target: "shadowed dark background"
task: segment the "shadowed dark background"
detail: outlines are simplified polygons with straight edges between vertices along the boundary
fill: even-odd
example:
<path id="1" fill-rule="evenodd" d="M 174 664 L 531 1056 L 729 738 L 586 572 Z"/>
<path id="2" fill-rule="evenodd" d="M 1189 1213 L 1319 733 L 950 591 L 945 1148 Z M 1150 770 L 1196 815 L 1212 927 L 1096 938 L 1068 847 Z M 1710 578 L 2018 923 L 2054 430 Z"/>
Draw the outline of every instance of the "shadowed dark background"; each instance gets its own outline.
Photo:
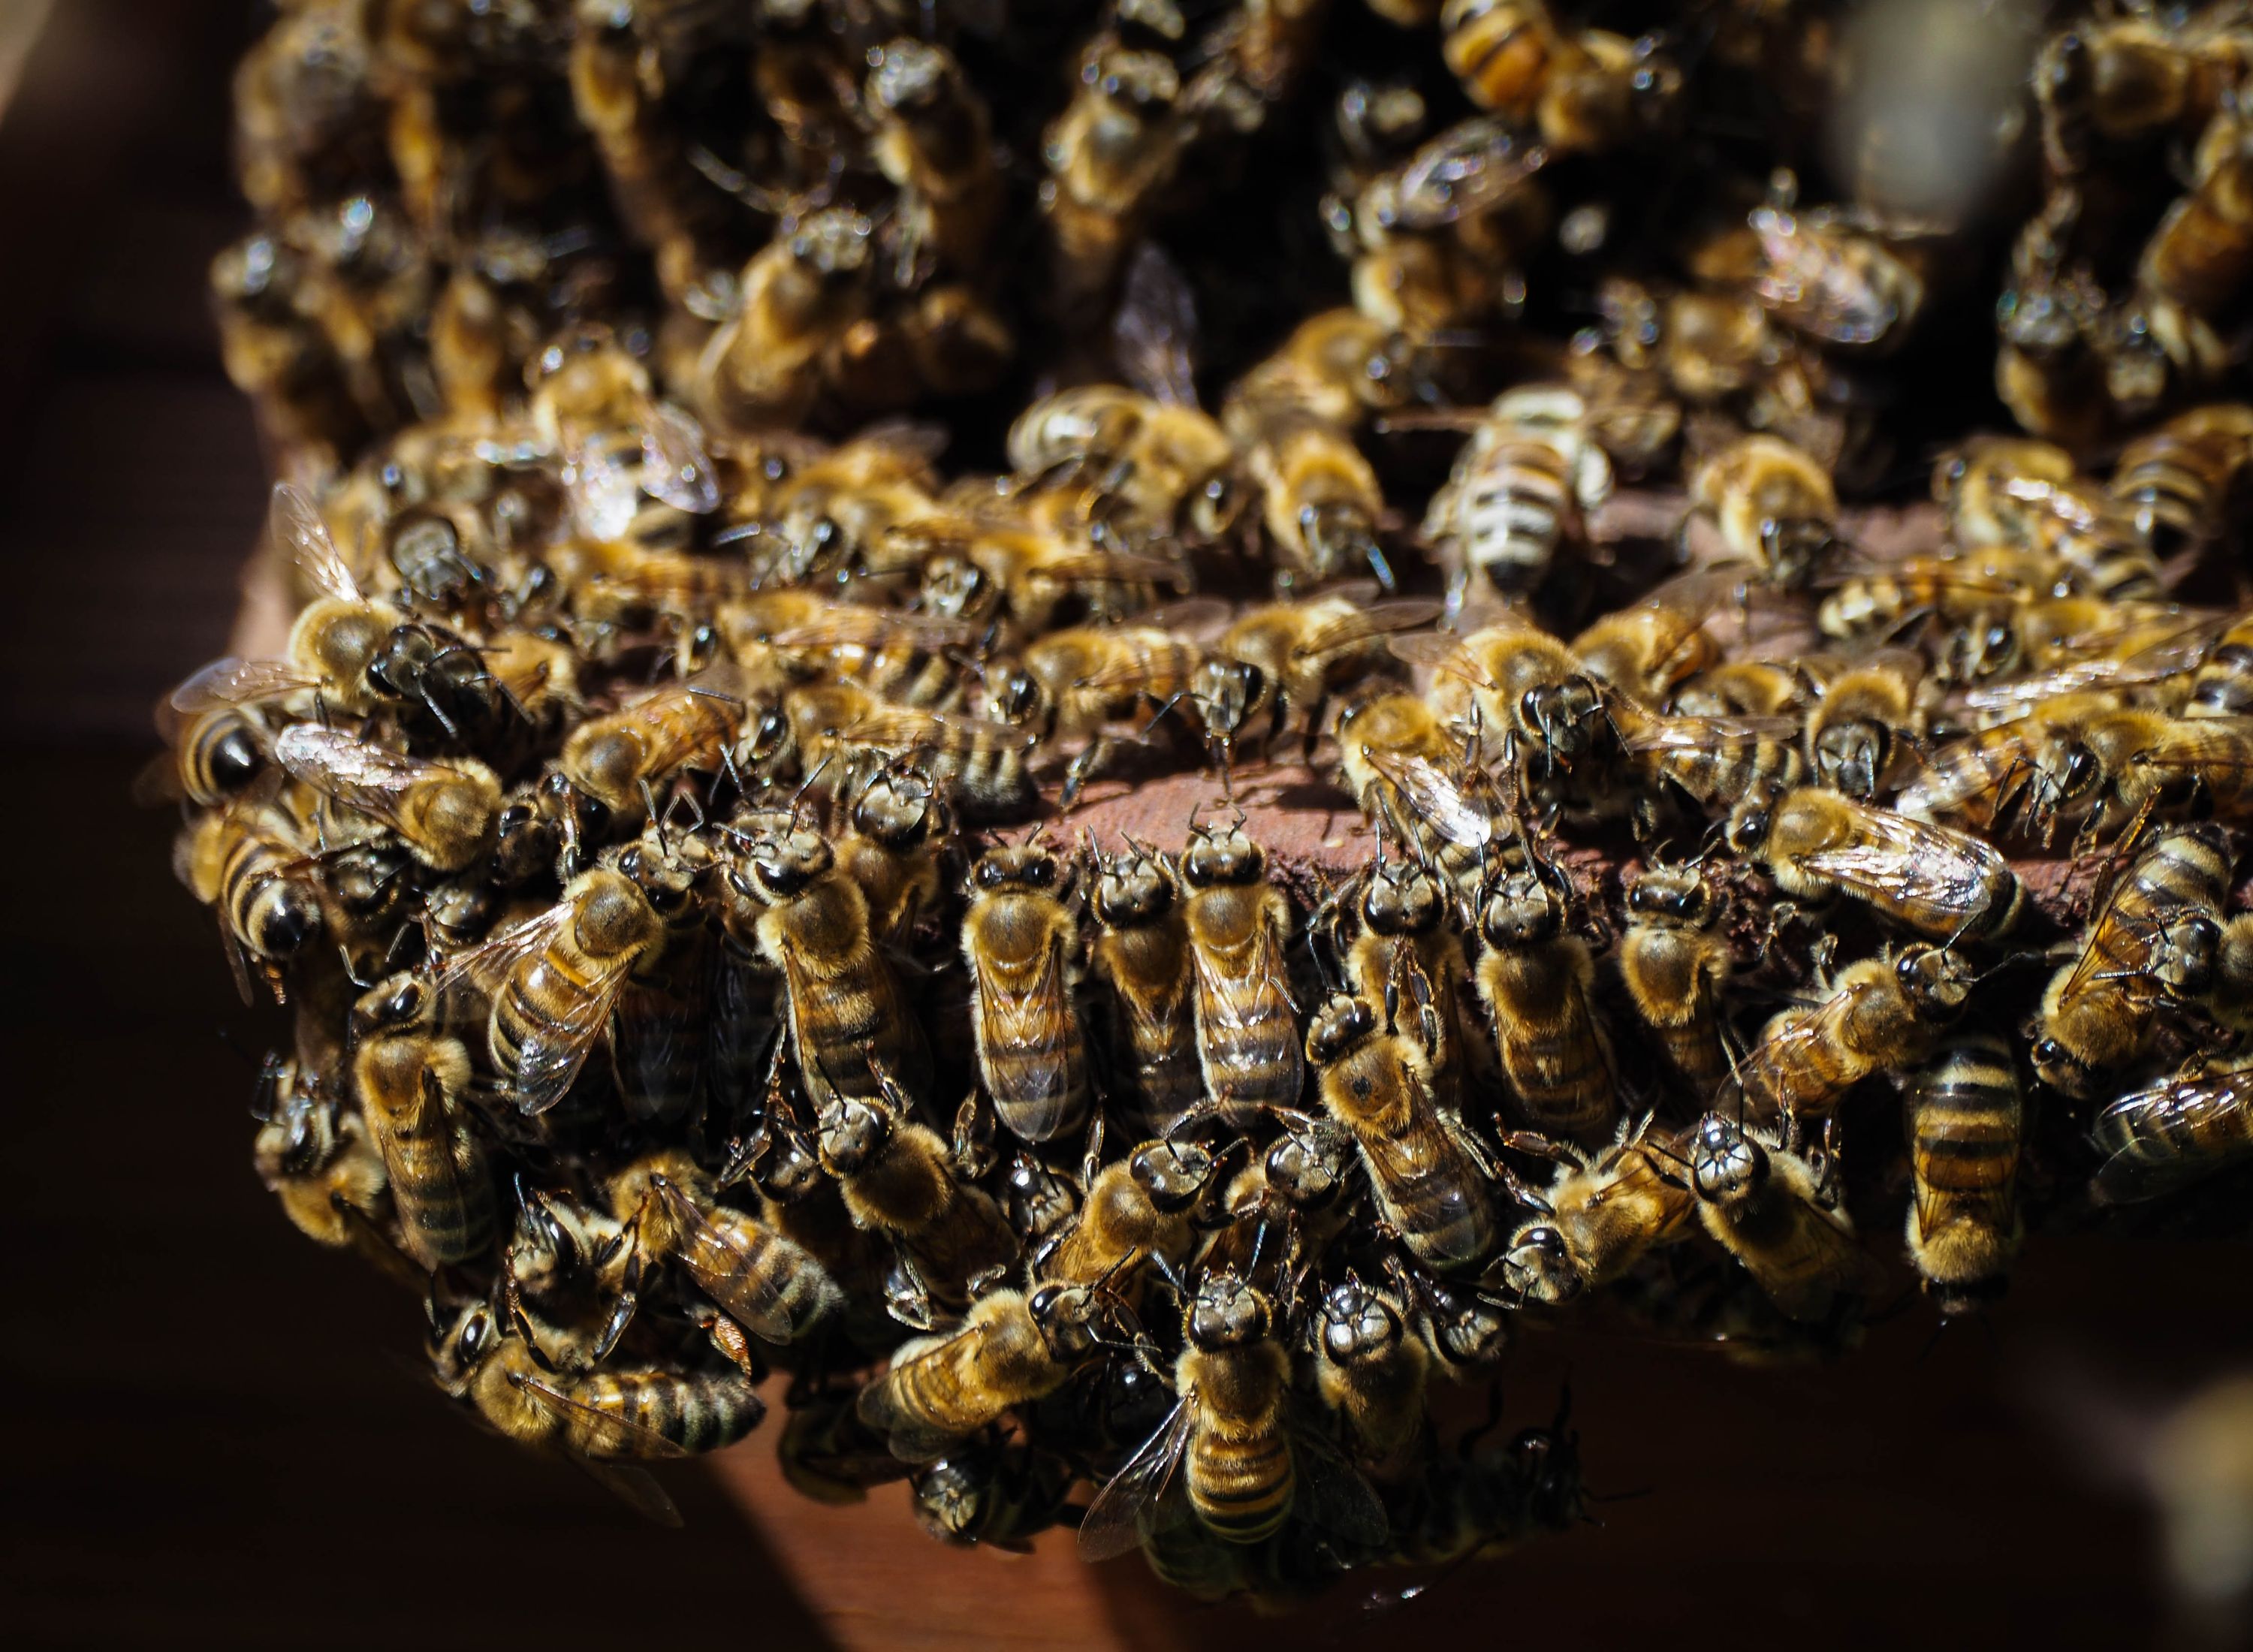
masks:
<path id="1" fill-rule="evenodd" d="M 415 1307 L 290 1231 L 249 1170 L 248 1062 L 279 1030 L 235 1002 L 209 920 L 168 875 L 169 816 L 129 806 L 130 779 L 155 748 L 149 710 L 165 686 L 224 647 L 240 562 L 262 519 L 264 484 L 248 409 L 222 378 L 203 303 L 203 265 L 243 221 L 226 171 L 227 70 L 258 21 L 247 0 L 59 0 L 0 124 L 0 742 L 7 1151 L 0 1237 L 11 1281 L 0 1357 L 10 1422 L 0 1489 L 0 1618 L 13 1645 L 561 1645 L 633 1633 L 681 1644 L 1224 1644 L 1252 1634 L 1324 1646 L 1664 1635 L 1673 1645 L 1754 1644 L 1811 1635 L 1841 1645 L 2144 1644 L 2164 1633 L 2149 1515 L 2040 1396 L 2090 1384 L 2124 1406 L 2159 1404 L 2248 1359 L 2253 1293 L 2239 1250 L 2037 1240 L 1991 1328 L 1957 1328 L 1933 1347 L 1921 1304 L 1875 1330 L 1860 1355 L 1835 1369 L 1747 1371 L 1702 1353 L 1615 1342 L 1531 1342 L 1506 1375 L 1511 1427 L 1545 1418 L 1568 1374 L 1592 1486 L 1647 1495 L 1601 1505 L 1605 1523 L 1456 1576 L 1408 1609 L 1371 1617 L 1347 1587 L 1315 1614 L 1279 1623 L 1157 1600 L 1132 1560 L 1108 1568 L 1073 1615 L 1011 1607 L 1013 1563 L 981 1554 L 935 1558 L 892 1488 L 851 1529 L 852 1552 L 785 1567 L 727 1488 L 753 1471 L 671 1474 L 687 1530 L 646 1529 L 582 1479 L 476 1434 L 415 1377 Z M 790 1502 L 760 1498 L 764 1519 L 792 1520 Z M 737 1454 L 771 1453 L 772 1423 Z"/>

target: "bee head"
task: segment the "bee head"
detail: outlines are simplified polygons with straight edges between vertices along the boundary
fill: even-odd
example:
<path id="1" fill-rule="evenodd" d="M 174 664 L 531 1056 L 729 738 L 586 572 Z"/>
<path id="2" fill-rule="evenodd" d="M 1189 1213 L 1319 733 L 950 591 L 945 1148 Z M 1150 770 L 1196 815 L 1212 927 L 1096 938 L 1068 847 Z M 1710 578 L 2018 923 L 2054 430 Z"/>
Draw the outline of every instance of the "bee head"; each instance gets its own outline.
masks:
<path id="1" fill-rule="evenodd" d="M 1350 1170 L 1350 1138 L 1333 1127 L 1318 1123 L 1312 1129 L 1288 1129 L 1270 1146 L 1261 1167 L 1266 1184 L 1296 1208 L 1315 1209 L 1335 1195 Z"/>
<path id="2" fill-rule="evenodd" d="M 1319 1333 L 1323 1351 L 1334 1363 L 1345 1363 L 1380 1357 L 1400 1342 L 1405 1330 L 1399 1315 L 1382 1296 L 1351 1275 L 1326 1293 L 1319 1311 Z"/>
<path id="3" fill-rule="evenodd" d="M 1207 1275 L 1199 1284 L 1189 1308 L 1186 1328 L 1189 1340 L 1199 1349 L 1209 1352 L 1252 1344 L 1269 1335 L 1273 1314 L 1266 1298 L 1229 1269 Z"/>
<path id="4" fill-rule="evenodd" d="M 1446 903 L 1437 882 L 1418 862 L 1382 858 L 1376 861 L 1361 903 L 1362 919 L 1372 931 L 1385 936 L 1424 935 L 1436 929 L 1446 914 Z"/>
<path id="5" fill-rule="evenodd" d="M 864 1101 L 838 1097 L 823 1108 L 817 1121 L 817 1147 L 822 1167 L 834 1175 L 850 1176 L 864 1169 L 892 1138 L 891 1117 L 882 1108 Z"/>
<path id="6" fill-rule="evenodd" d="M 945 836 L 951 823 L 951 812 L 938 796 L 929 776 L 917 767 L 897 765 L 877 771 L 863 788 L 853 805 L 852 819 L 855 832 L 897 851 Z"/>
<path id="7" fill-rule="evenodd" d="M 500 1321 L 490 1305 L 483 1300 L 472 1301 L 461 1308 L 450 1321 L 444 1319 L 436 1300 L 429 1304 L 433 1328 L 430 1351 L 434 1374 L 442 1388 L 458 1395 L 501 1338 Z"/>
<path id="8" fill-rule="evenodd" d="M 1193 889 L 1250 885 L 1259 882 L 1266 874 L 1266 854 L 1242 830 L 1244 816 L 1238 810 L 1232 824 L 1217 828 L 1192 820 L 1189 828 L 1190 840 L 1180 857 L 1181 877 Z"/>
<path id="9" fill-rule="evenodd" d="M 2090 1099 L 2096 1092 L 2096 1074 L 2091 1063 L 2079 1056 L 2066 1042 L 2053 1035 L 2039 1039 L 2031 1049 L 2031 1062 L 2036 1075 L 2045 1084 L 2064 1095 L 2079 1099 Z"/>
<path id="10" fill-rule="evenodd" d="M 1711 1202 L 1731 1203 L 1752 1195 L 1766 1182 L 1771 1168 L 1768 1152 L 1736 1123 L 1719 1114 L 1708 1114 L 1698 1127 L 1691 1155 L 1692 1182 L 1698 1196 Z"/>
<path id="11" fill-rule="evenodd" d="M 1923 1018 L 1938 1021 L 1954 1016 L 1965 1004 L 1977 978 L 1969 963 L 1950 948 L 1906 947 L 1894 959 L 1894 967 L 1897 983 Z"/>
<path id="12" fill-rule="evenodd" d="M 1514 1233 L 1503 1255 L 1503 1275 L 1510 1290 L 1522 1299 L 1549 1305 L 1560 1304 L 1576 1298 L 1585 1287 L 1585 1276 L 1573 1261 L 1561 1230 L 1550 1220 L 1544 1218 L 1527 1223 Z"/>
<path id="13" fill-rule="evenodd" d="M 1517 714 L 1523 732 L 1547 754 L 1569 762 L 1587 753 L 1592 748 L 1603 710 L 1601 694 L 1590 679 L 1576 673 L 1556 682 L 1538 684 L 1521 694 Z"/>
<path id="14" fill-rule="evenodd" d="M 1073 882 L 1069 863 L 1046 844 L 1029 842 L 1022 844 L 998 846 L 984 854 L 973 868 L 972 883 L 973 893 L 988 894 L 1008 891 L 1062 898 L 1069 894 Z"/>
<path id="15" fill-rule="evenodd" d="M 1482 905 L 1479 931 L 1488 945 L 1497 948 L 1524 947 L 1545 942 L 1562 932 L 1565 917 L 1561 900 L 1548 881 L 1531 867 L 1503 871 L 1492 882 Z"/>
<path id="16" fill-rule="evenodd" d="M 751 719 L 733 757 L 737 766 L 749 774 L 767 774 L 792 747 L 792 728 L 787 717 L 779 708 L 766 706 Z"/>
<path id="17" fill-rule="evenodd" d="M 1257 666 L 1242 660 L 1215 658 L 1203 662 L 1192 676 L 1189 691 L 1209 732 L 1217 735 L 1231 735 L 1239 731 L 1267 695 L 1266 674 Z"/>
<path id="18" fill-rule="evenodd" d="M 1817 780 L 1850 798 L 1868 800 L 1875 795 L 1878 781 L 1888 764 L 1891 749 L 1891 733 L 1881 721 L 1857 719 L 1827 726 L 1813 742 L 1812 760 Z"/>
<path id="19" fill-rule="evenodd" d="M 1039 677 L 1021 667 L 1010 669 L 989 690 L 993 709 L 1001 721 L 1020 725 L 1034 723 L 1042 719 L 1050 701 Z"/>
<path id="20" fill-rule="evenodd" d="M 916 1517 L 926 1532 L 939 1541 L 956 1544 L 971 1542 L 987 1502 L 991 1482 L 965 1460 L 950 1458 L 931 1464 L 913 1475 L 912 1490 Z"/>
<path id="21" fill-rule="evenodd" d="M 1027 1301 L 1027 1312 L 1051 1354 L 1060 1359 L 1074 1359 L 1092 1352 L 1098 1345 L 1096 1329 L 1099 1309 L 1096 1290 L 1088 1286 L 1050 1284 L 1038 1288 Z"/>
<path id="22" fill-rule="evenodd" d="M 1144 1143 L 1129 1156 L 1129 1173 L 1155 1209 L 1163 1214 L 1175 1214 L 1191 1208 L 1204 1192 L 1218 1163 L 1215 1154 L 1195 1142 L 1174 1142 L 1160 1140 Z"/>
<path id="23" fill-rule="evenodd" d="M 1628 883 L 1626 903 L 1630 915 L 1672 920 L 1691 927 L 1704 928 L 1717 916 L 1713 887 L 1701 871 L 1693 868 L 1650 866 L 1643 869 Z"/>
<path id="24" fill-rule="evenodd" d="M 1359 999 L 1346 993 L 1333 993 L 1310 1023 L 1306 1042 L 1307 1059 L 1319 1067 L 1335 1063 L 1378 1032 L 1378 1019 L 1370 1006 Z"/>
<path id="25" fill-rule="evenodd" d="M 413 1026 L 423 1021 L 432 1006 L 432 994 L 428 981 L 413 972 L 402 972 L 382 979 L 356 1000 L 351 1014 L 351 1036 L 355 1042 L 377 1030 Z"/>
<path id="26" fill-rule="evenodd" d="M 799 896 L 834 868 L 834 851 L 820 833 L 777 826 L 754 833 L 739 849 L 729 875 L 729 886 L 743 897 L 765 905 L 782 904 Z"/>
<path id="27" fill-rule="evenodd" d="M 1805 583 L 1823 554 L 1837 541 L 1832 525 L 1819 518 L 1763 518 L 1758 527 L 1762 551 L 1775 582 L 1793 588 Z"/>
<path id="28" fill-rule="evenodd" d="M 1154 921 L 1173 908 L 1178 893 L 1175 873 L 1161 856 L 1136 844 L 1126 854 L 1102 859 L 1092 900 L 1096 919 L 1107 928 L 1133 928 Z"/>

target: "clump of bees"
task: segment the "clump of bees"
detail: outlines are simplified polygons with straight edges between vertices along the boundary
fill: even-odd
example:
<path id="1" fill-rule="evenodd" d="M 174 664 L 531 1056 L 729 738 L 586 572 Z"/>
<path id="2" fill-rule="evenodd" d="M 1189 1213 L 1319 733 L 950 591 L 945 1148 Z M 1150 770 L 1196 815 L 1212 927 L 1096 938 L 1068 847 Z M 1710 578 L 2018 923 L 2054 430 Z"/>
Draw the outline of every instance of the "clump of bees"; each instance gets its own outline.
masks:
<path id="1" fill-rule="evenodd" d="M 212 272 L 228 371 L 255 400 L 278 469 L 271 535 L 301 603 L 278 654 L 206 666 L 165 708 L 184 882 L 214 910 L 240 985 L 295 1014 L 259 1084 L 255 1164 L 296 1227 L 392 1273 L 426 1305 L 432 1377 L 483 1423 L 670 1514 L 642 1463 L 732 1446 L 775 1405 L 790 1479 L 827 1502 L 903 1480 L 918 1523 L 945 1543 L 1020 1548 L 1059 1524 L 1199 1595 L 1297 1599 L 1359 1567 L 1442 1565 L 1572 1526 L 1587 1500 L 1568 1418 L 1497 1432 L 1509 1348 L 1580 1324 L 1768 1361 L 1838 1354 L 1888 1302 L 1969 1315 L 2002 1294 L 2027 1225 L 2150 1224 L 2146 1200 L 2209 1222 L 2253 1145 L 2253 918 L 2230 912 L 2253 791 L 2253 635 L 2234 514 L 2253 451 L 2253 408 L 2216 401 L 2253 311 L 2253 26 L 2238 9 L 1940 8 L 1919 45 L 1957 96 L 1943 192 L 1876 35 L 1824 3 L 1555 6 L 1535 0 L 293 0 L 240 71 L 239 160 L 260 224 Z M 1489 1388 L 1486 1423 L 1442 1430 L 1430 1402 L 1444 1384 Z M 1908 480 L 1938 500 L 1875 532 Z"/>

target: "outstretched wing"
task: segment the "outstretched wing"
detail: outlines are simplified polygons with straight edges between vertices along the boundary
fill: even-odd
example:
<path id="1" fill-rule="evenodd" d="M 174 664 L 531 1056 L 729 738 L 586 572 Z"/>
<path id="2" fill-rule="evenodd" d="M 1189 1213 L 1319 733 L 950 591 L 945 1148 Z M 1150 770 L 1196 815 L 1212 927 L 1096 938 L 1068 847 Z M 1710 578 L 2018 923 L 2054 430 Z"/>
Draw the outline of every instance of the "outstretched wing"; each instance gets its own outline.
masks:
<path id="1" fill-rule="evenodd" d="M 1080 1525 L 1077 1544 L 1082 1559 L 1092 1563 L 1113 1558 L 1140 1545 L 1146 1530 L 1156 1529 L 1167 1514 L 1166 1496 L 1196 1425 L 1192 1396 L 1184 1398 L 1164 1423 L 1097 1494 Z M 1177 1499 L 1173 1507 L 1175 1518 L 1187 1506 Z"/>
<path id="2" fill-rule="evenodd" d="M 324 596 L 358 601 L 363 594 L 353 574 L 338 549 L 316 505 L 305 493 L 289 483 L 276 483 L 272 491 L 269 519 L 269 540 L 276 552 L 296 566 L 312 587 Z"/>
<path id="3" fill-rule="evenodd" d="M 754 1335 L 771 1343 L 784 1344 L 792 1341 L 792 1328 L 776 1276 L 776 1255 L 759 1257 L 733 1234 L 708 1221 L 701 1209 L 675 1184 L 665 1180 L 654 1188 L 681 1240 L 678 1258 L 697 1285 L 720 1307 Z M 780 1244 L 779 1236 L 765 1235 L 771 1242 Z"/>
<path id="4" fill-rule="evenodd" d="M 2110 1151 L 2092 1181 L 2092 1192 L 2100 1203 L 2113 1204 L 2139 1202 L 2173 1192 L 2253 1153 L 2253 1130 L 2249 1130 L 2248 1109 L 2253 1109 L 2253 1067 L 2227 1071 L 2173 1077 L 2120 1097 L 2100 1112 L 2091 1128 L 2092 1140 Z M 2185 1142 L 2200 1144 L 2193 1151 L 2183 1150 Z"/>

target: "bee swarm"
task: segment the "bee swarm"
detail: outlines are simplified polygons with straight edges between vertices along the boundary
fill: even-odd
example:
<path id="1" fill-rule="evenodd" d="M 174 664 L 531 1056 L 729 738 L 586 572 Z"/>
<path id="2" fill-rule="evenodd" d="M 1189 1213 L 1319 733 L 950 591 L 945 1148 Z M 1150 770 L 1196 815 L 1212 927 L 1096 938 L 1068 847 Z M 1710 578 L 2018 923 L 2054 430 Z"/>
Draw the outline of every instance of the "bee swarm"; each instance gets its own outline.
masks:
<path id="1" fill-rule="evenodd" d="M 1949 1317 L 1991 1306 L 2028 1228 L 2232 1225 L 2253 1143 L 2253 919 L 2230 912 L 2253 796 L 2253 644 L 2236 517 L 2253 408 L 2225 401 L 2253 310 L 2253 31 L 2235 6 L 2150 16 L 2028 5 L 1114 0 L 285 0 L 236 79 L 240 175 L 258 223 L 212 270 L 227 370 L 254 401 L 277 471 L 272 542 L 299 606 L 276 658 L 216 661 L 171 698 L 183 881 L 214 910 L 239 983 L 296 1018 L 260 1082 L 256 1168 L 303 1232 L 364 1256 L 425 1300 L 434 1379 L 488 1427 L 581 1466 L 657 1518 L 672 1509 L 640 1464 L 732 1446 L 764 1419 L 799 1488 L 838 1502 L 897 1480 L 939 1540 L 1019 1548 L 1058 1524 L 1200 1596 L 1297 1600 L 1354 1568 L 1440 1564 L 1568 1527 L 1583 1500 L 1567 1419 L 1441 1440 L 1427 1391 L 1494 1381 L 1510 1343 L 1583 1323 L 1763 1361 L 1832 1356 L 1909 1280 Z"/>

